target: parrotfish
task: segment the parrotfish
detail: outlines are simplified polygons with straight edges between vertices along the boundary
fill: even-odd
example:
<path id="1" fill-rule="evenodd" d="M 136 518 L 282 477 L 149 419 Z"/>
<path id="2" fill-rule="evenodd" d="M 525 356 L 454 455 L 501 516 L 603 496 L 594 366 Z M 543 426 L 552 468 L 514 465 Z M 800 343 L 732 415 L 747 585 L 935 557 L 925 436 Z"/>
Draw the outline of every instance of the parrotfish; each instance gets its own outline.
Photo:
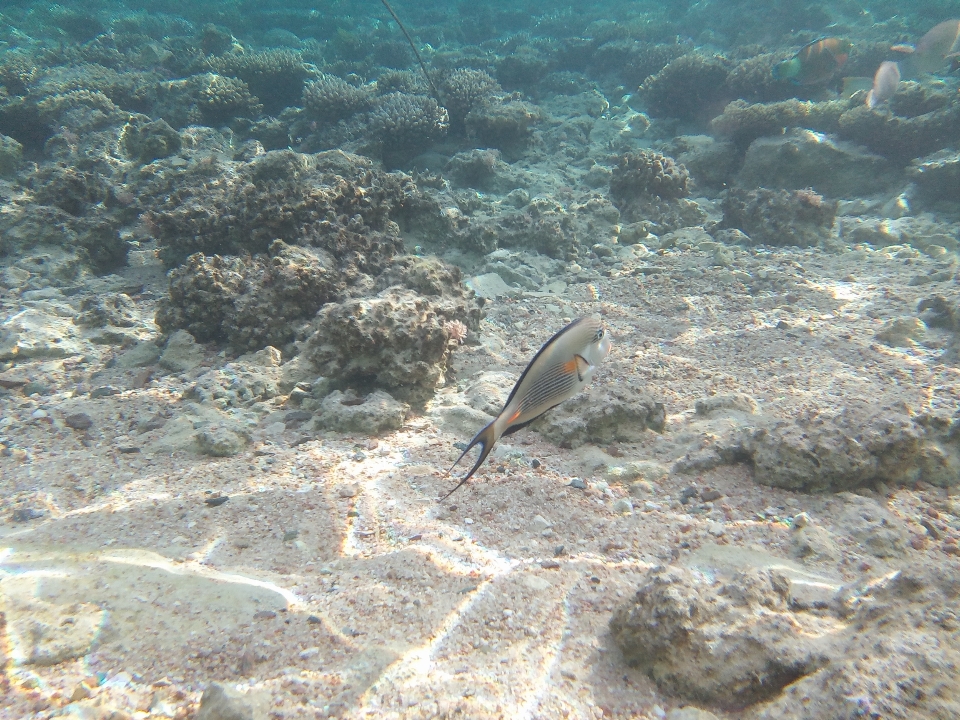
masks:
<path id="1" fill-rule="evenodd" d="M 804 85 L 816 84 L 827 80 L 847 62 L 852 45 L 850 41 L 834 37 L 828 37 L 815 40 L 802 47 L 793 58 L 777 64 L 773 69 L 773 78 L 778 79 L 787 79 L 797 84 Z"/>
<path id="2" fill-rule="evenodd" d="M 866 96 L 865 103 L 871 109 L 888 100 L 895 94 L 900 82 L 900 71 L 897 62 L 883 61 L 874 75 L 872 87 Z"/>
<path id="3" fill-rule="evenodd" d="M 960 20 L 950 19 L 937 24 L 923 36 L 916 46 L 904 44 L 892 46 L 891 50 L 903 53 L 908 56 L 905 61 L 909 74 L 933 73 L 943 68 L 948 60 L 960 57 Z"/>
<path id="4" fill-rule="evenodd" d="M 610 352 L 611 340 L 598 315 L 577 319 L 558 332 L 543 345 L 523 372 L 511 392 L 502 410 L 494 420 L 478 432 L 451 468 L 450 473 L 471 449 L 480 444 L 481 451 L 476 462 L 459 484 L 439 501 L 444 500 L 468 481 L 486 459 L 499 439 L 528 425 L 545 413 L 576 394 L 590 382 L 599 364 Z"/>

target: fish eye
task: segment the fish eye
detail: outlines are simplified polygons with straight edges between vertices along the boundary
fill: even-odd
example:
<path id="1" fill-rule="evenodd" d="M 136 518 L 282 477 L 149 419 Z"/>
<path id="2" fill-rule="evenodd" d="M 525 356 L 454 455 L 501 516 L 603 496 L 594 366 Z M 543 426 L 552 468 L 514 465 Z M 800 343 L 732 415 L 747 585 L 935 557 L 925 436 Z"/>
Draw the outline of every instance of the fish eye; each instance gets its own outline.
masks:
<path id="1" fill-rule="evenodd" d="M 601 328 L 597 331 L 596 335 L 596 339 L 597 341 L 601 340 L 604 336 L 605 332 L 605 329 Z"/>

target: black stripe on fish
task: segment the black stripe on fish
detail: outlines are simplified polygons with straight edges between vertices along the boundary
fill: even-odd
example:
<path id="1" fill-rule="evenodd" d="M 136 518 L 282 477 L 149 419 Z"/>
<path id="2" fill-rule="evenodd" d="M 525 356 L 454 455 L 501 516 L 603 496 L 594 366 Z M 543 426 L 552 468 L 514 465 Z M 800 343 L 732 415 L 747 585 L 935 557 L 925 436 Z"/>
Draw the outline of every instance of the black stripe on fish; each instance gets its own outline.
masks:
<path id="1" fill-rule="evenodd" d="M 562 363 L 554 366 L 545 372 L 531 388 L 520 404 L 521 414 L 534 409 L 553 398 L 568 391 L 575 383 L 573 374 L 566 372 Z"/>

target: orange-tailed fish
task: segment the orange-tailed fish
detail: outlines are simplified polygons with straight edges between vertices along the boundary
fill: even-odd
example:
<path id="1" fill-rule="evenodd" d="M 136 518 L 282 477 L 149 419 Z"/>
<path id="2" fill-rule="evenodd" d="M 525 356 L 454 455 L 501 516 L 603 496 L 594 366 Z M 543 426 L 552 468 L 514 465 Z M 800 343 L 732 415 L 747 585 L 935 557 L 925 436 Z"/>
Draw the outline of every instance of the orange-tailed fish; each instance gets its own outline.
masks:
<path id="1" fill-rule="evenodd" d="M 867 94 L 865 101 L 866 105 L 872 109 L 890 99 L 895 94 L 900 82 L 900 71 L 897 62 L 883 61 L 874 75 L 872 87 Z"/>
<path id="2" fill-rule="evenodd" d="M 923 36 L 916 46 L 903 44 L 892 46 L 891 50 L 908 55 L 906 61 L 907 69 L 911 74 L 926 73 L 933 73 L 943 68 L 949 59 L 960 57 L 960 20 L 950 19 L 937 24 Z"/>
<path id="3" fill-rule="evenodd" d="M 772 75 L 776 79 L 785 79 L 801 85 L 816 84 L 827 80 L 846 63 L 853 44 L 848 40 L 834 37 L 828 37 L 815 40 L 802 47 L 795 56 L 774 66 Z"/>
<path id="4" fill-rule="evenodd" d="M 610 351 L 611 341 L 598 315 L 577 319 L 558 332 L 543 345 L 522 373 L 498 416 L 475 436 L 451 468 L 451 472 L 469 451 L 477 445 L 481 446 L 479 457 L 471 469 L 455 488 L 441 498 L 441 502 L 467 482 L 489 455 L 495 443 L 503 436 L 513 433 L 529 424 L 549 410 L 575 395 L 590 382 L 597 367 Z"/>

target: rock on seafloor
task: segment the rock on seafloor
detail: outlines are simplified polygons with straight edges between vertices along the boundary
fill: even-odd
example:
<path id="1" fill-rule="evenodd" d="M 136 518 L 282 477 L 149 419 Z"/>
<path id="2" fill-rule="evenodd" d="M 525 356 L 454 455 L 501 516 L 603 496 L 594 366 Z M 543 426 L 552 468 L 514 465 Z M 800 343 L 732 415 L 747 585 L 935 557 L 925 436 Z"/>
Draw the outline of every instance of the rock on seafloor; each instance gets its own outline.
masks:
<path id="1" fill-rule="evenodd" d="M 219 425 L 214 425 L 209 427 L 201 429 L 195 436 L 201 453 L 215 457 L 229 457 L 239 453 L 249 444 L 249 435 L 243 431 Z"/>
<path id="2" fill-rule="evenodd" d="M 589 443 L 608 443 L 616 441 L 636 441 L 648 430 L 662 431 L 665 424 L 665 405 L 648 395 L 617 384 L 591 387 L 554 409 L 535 424 L 536 429 L 545 437 L 562 446 L 573 448 Z"/>
<path id="3" fill-rule="evenodd" d="M 410 409 L 408 405 L 396 400 L 384 391 L 375 391 L 362 398 L 352 391 L 343 392 L 338 390 L 325 397 L 321 404 L 320 411 L 316 420 L 318 427 L 341 432 L 351 432 L 372 435 L 401 428 Z"/>
<path id="4" fill-rule="evenodd" d="M 614 637 L 628 662 L 647 672 L 663 691 L 689 699 L 734 706 L 741 706 L 769 699 L 798 678 L 815 671 L 826 663 L 825 654 L 812 639 L 832 631 L 834 624 L 811 615 L 805 616 L 789 611 L 790 583 L 786 576 L 772 570 L 747 570 L 725 583 L 713 585 L 691 570 L 665 566 L 650 570 L 632 602 L 619 609 L 610 623 Z"/>
<path id="5" fill-rule="evenodd" d="M 868 195 L 883 191 L 895 185 L 900 176 L 889 161 L 858 146 L 812 130 L 794 129 L 782 136 L 758 138 L 751 143 L 746 153 L 743 166 L 737 176 L 737 183 L 744 187 L 761 187 L 799 190 L 809 187 L 825 196 L 846 198 Z"/>
<path id="6" fill-rule="evenodd" d="M 82 657 L 90 652 L 96 642 L 106 612 L 92 603 L 56 604 L 33 598 L 21 600 L 15 597 L 7 607 L 9 628 L 22 652 L 24 664 L 49 666 Z"/>
<path id="7" fill-rule="evenodd" d="M 684 700 L 740 708 L 738 717 L 761 720 L 801 717 L 821 718 L 896 717 L 936 720 L 960 714 L 960 652 L 950 638 L 957 632 L 959 570 L 945 561 L 929 566 L 908 566 L 879 578 L 865 577 L 836 591 L 831 601 L 814 606 L 795 602 L 791 580 L 775 570 L 748 570 L 716 582 L 698 572 L 668 565 L 650 569 L 634 598 L 616 610 L 611 625 L 613 636 L 628 662 L 646 672 L 662 690 Z M 894 681 L 899 691 L 884 690 Z"/>
<path id="8" fill-rule="evenodd" d="M 171 334 L 159 359 L 160 366 L 172 372 L 186 372 L 199 366 L 203 359 L 203 349 L 196 342 L 193 336 L 185 330 L 177 330 Z"/>
<path id="9" fill-rule="evenodd" d="M 240 693 L 217 683 L 211 683 L 204 691 L 201 697 L 200 706 L 195 716 L 195 720 L 254 720 L 254 710 L 252 704 Z"/>
<path id="10" fill-rule="evenodd" d="M 904 483 L 922 479 L 931 484 L 948 487 L 960 484 L 960 447 L 957 442 L 957 418 L 941 417 L 935 414 L 911 416 L 902 408 L 881 408 L 851 402 L 845 407 L 832 413 L 823 412 L 810 422 L 780 421 L 745 431 L 736 448 L 729 448 L 732 456 L 749 459 L 753 464 L 756 481 L 765 484 L 809 492 L 852 489 L 873 481 Z"/>
<path id="11" fill-rule="evenodd" d="M 65 357 L 80 354 L 83 350 L 78 331 L 71 318 L 63 317 L 37 309 L 29 308 L 17 313 L 0 323 L 0 360 L 42 357 Z"/>

